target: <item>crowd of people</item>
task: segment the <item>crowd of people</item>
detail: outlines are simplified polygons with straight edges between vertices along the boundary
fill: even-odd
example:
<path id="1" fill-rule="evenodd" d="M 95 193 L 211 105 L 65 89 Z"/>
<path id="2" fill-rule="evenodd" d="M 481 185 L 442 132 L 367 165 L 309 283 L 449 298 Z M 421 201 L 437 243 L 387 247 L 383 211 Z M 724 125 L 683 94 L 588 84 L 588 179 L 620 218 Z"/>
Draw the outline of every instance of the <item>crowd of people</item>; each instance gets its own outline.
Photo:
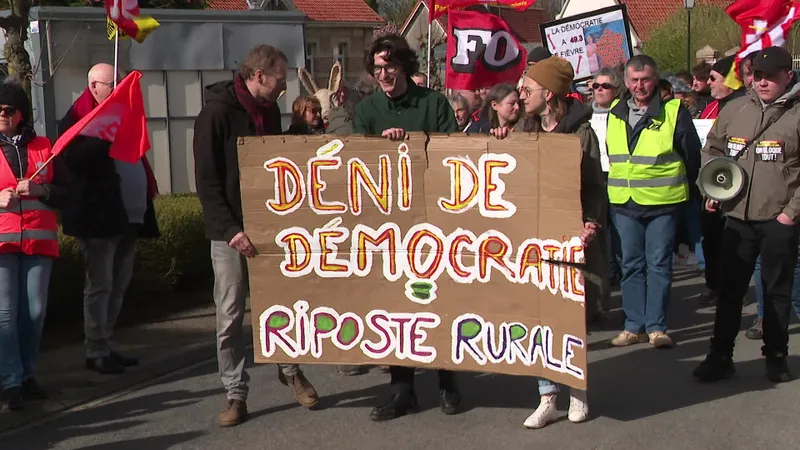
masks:
<path id="1" fill-rule="evenodd" d="M 681 239 L 693 250 L 709 290 L 703 301 L 716 307 L 715 328 L 708 357 L 693 373 L 701 381 L 716 381 L 734 374 L 732 355 L 747 287 L 755 271 L 759 317 L 747 337 L 762 340 L 768 379 L 779 383 L 792 379 L 786 363 L 790 309 L 800 310 L 797 222 L 800 218 L 800 146 L 797 129 L 800 87 L 788 52 L 775 46 L 748 56 L 734 75 L 744 86 L 730 85 L 732 57 L 695 67 L 693 73 L 663 74 L 650 56 L 636 55 L 619 68 L 600 68 L 585 86 L 575 86 L 571 63 L 540 48 L 533 50 L 518 85 L 504 84 L 454 92 L 450 97 L 428 88 L 416 54 L 400 35 L 375 38 L 364 58 L 366 73 L 355 86 L 332 93 L 329 111 L 312 95 L 293 100 L 291 125 L 284 131 L 277 101 L 286 89 L 288 58 L 277 48 L 263 44 L 250 50 L 235 78 L 205 87 L 205 104 L 195 122 L 194 151 L 197 190 L 203 210 L 213 269 L 218 365 L 227 401 L 216 422 L 226 428 L 246 421 L 249 390 L 244 323 L 248 285 L 247 259 L 259 254 L 244 229 L 238 168 L 237 137 L 286 134 L 360 134 L 400 141 L 410 132 L 465 133 L 504 139 L 511 133 L 565 133 L 577 136 L 582 147 L 581 194 L 584 227 L 579 236 L 586 247 L 586 271 L 598 276 L 586 278 L 586 322 L 596 320 L 608 306 L 611 287 L 620 284 L 625 318 L 623 329 L 609 343 L 619 347 L 644 344 L 663 349 L 674 347 L 667 318 L 676 248 Z M 0 257 L 0 368 L 5 406 L 20 410 L 24 399 L 45 396 L 34 375 L 52 261 L 58 254 L 55 208 L 60 209 L 64 232 L 80 239 L 86 265 L 85 303 L 86 369 L 116 375 L 138 362 L 113 351 L 111 336 L 132 271 L 137 238 L 159 236 L 151 201 L 158 191 L 146 158 L 133 165 L 109 158 L 109 141 L 79 136 L 52 170 L 36 171 L 51 154 L 49 141 L 32 133 L 29 99 L 20 86 L 6 83 L 0 89 Z M 695 183 L 703 163 L 720 156 L 736 157 L 748 177 L 741 195 L 723 203 L 703 197 Z M 414 368 L 391 366 L 387 400 L 370 412 L 374 421 L 392 420 L 418 408 Z M 90 70 L 86 89 L 61 122 L 61 134 L 105 100 L 114 89 L 113 67 L 101 63 Z M 320 396 L 297 364 L 279 364 L 278 378 L 303 406 L 313 407 Z M 540 402 L 523 426 L 540 429 L 558 418 L 556 399 L 560 386 L 539 378 Z M 461 396 L 454 372 L 438 370 L 438 398 L 443 414 L 457 414 L 461 408 Z M 586 421 L 589 411 L 586 392 L 570 388 L 569 421 Z M 692 119 L 715 119 L 703 149 Z M 365 367 L 339 366 L 343 375 L 363 374 Z"/>

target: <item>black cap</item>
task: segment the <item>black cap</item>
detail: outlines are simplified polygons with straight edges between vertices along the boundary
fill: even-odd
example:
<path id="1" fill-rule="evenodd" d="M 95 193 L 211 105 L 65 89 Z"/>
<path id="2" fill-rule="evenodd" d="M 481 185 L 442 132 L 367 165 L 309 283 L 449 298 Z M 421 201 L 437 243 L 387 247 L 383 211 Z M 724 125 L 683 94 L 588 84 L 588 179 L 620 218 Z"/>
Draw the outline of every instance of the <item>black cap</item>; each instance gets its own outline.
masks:
<path id="1" fill-rule="evenodd" d="M 731 54 L 731 56 L 726 57 L 716 61 L 712 67 L 712 71 L 716 71 L 724 77 L 728 74 L 733 64 L 735 56 Z"/>
<path id="2" fill-rule="evenodd" d="M 752 71 L 758 71 L 770 74 L 793 69 L 793 61 L 792 57 L 788 51 L 781 47 L 772 46 L 764 49 L 758 53 L 753 61 Z"/>
<path id="3" fill-rule="evenodd" d="M 9 75 L 0 86 L 0 105 L 6 105 L 15 107 L 22 113 L 21 124 L 27 123 L 31 118 L 31 102 L 24 88 L 18 79 Z"/>
<path id="4" fill-rule="evenodd" d="M 534 47 L 529 53 L 527 59 L 527 63 L 529 64 L 533 63 L 537 63 L 541 61 L 550 57 L 551 55 L 548 49 L 544 47 Z"/>

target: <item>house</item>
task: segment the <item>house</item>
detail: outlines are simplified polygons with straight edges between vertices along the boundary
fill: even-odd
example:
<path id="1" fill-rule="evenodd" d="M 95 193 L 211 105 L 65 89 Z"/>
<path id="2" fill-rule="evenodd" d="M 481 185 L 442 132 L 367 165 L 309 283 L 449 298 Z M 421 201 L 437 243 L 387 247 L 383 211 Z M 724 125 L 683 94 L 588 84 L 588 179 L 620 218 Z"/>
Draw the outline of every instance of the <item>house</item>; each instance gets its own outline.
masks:
<path id="1" fill-rule="evenodd" d="M 631 40 L 635 53 L 641 50 L 643 42 L 647 40 L 654 30 L 665 23 L 668 18 L 677 13 L 683 8 L 683 1 L 677 0 L 566 0 L 557 18 L 563 18 L 622 4 L 626 5 L 631 27 Z M 697 4 L 704 4 L 726 8 L 733 0 L 697 0 Z"/>
<path id="2" fill-rule="evenodd" d="M 305 68 L 312 74 L 320 87 L 327 85 L 330 69 L 336 60 L 343 65 L 343 78 L 346 83 L 353 83 L 363 74 L 363 56 L 372 38 L 373 30 L 384 24 L 384 20 L 362 0 L 211 0 L 207 9 L 218 10 L 294 10 L 304 13 L 308 18 L 305 29 Z"/>

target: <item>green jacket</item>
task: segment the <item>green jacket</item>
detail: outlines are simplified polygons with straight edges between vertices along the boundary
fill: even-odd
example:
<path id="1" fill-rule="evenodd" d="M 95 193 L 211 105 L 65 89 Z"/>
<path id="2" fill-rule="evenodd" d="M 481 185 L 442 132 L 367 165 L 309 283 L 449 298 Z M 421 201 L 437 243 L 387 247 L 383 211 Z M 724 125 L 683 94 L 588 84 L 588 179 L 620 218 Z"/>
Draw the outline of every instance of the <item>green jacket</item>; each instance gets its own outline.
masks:
<path id="1" fill-rule="evenodd" d="M 356 107 L 354 126 L 354 133 L 370 136 L 380 136 L 384 130 L 395 128 L 400 128 L 408 132 L 447 133 L 454 133 L 459 131 L 453 110 L 445 96 L 431 89 L 420 87 L 409 81 L 408 91 L 398 98 L 390 98 L 382 91 L 377 92 L 359 102 Z"/>

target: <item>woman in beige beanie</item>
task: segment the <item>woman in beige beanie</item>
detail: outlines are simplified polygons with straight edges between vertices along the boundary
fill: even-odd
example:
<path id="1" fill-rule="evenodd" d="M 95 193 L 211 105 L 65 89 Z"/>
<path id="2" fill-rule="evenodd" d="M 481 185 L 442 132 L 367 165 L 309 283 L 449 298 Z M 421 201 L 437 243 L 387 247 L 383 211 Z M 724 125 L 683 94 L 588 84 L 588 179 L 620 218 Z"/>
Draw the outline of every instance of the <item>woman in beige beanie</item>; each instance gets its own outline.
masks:
<path id="1" fill-rule="evenodd" d="M 557 56 L 552 56 L 529 68 L 520 88 L 520 98 L 524 107 L 524 117 L 513 130 L 525 132 L 547 132 L 576 134 L 580 139 L 583 152 L 581 166 L 581 192 L 584 226 L 580 237 L 585 246 L 594 239 L 606 222 L 607 208 L 607 199 L 600 159 L 599 143 L 590 125 L 592 109 L 567 96 L 575 73 L 569 62 Z M 538 407 L 524 422 L 525 427 L 539 429 L 557 420 L 559 415 L 556 404 L 559 386 L 548 380 L 539 378 L 540 403 Z M 588 403 L 585 391 L 571 389 L 568 420 L 575 423 L 586 421 L 588 415 Z M 587 245 L 586 250 L 587 272 L 598 275 L 600 279 L 605 277 L 605 257 L 603 245 Z M 592 282 L 586 282 L 586 312 L 598 304 L 601 294 L 600 286 Z M 492 129 L 490 134 L 500 139 L 506 138 L 510 130 L 504 127 Z"/>

